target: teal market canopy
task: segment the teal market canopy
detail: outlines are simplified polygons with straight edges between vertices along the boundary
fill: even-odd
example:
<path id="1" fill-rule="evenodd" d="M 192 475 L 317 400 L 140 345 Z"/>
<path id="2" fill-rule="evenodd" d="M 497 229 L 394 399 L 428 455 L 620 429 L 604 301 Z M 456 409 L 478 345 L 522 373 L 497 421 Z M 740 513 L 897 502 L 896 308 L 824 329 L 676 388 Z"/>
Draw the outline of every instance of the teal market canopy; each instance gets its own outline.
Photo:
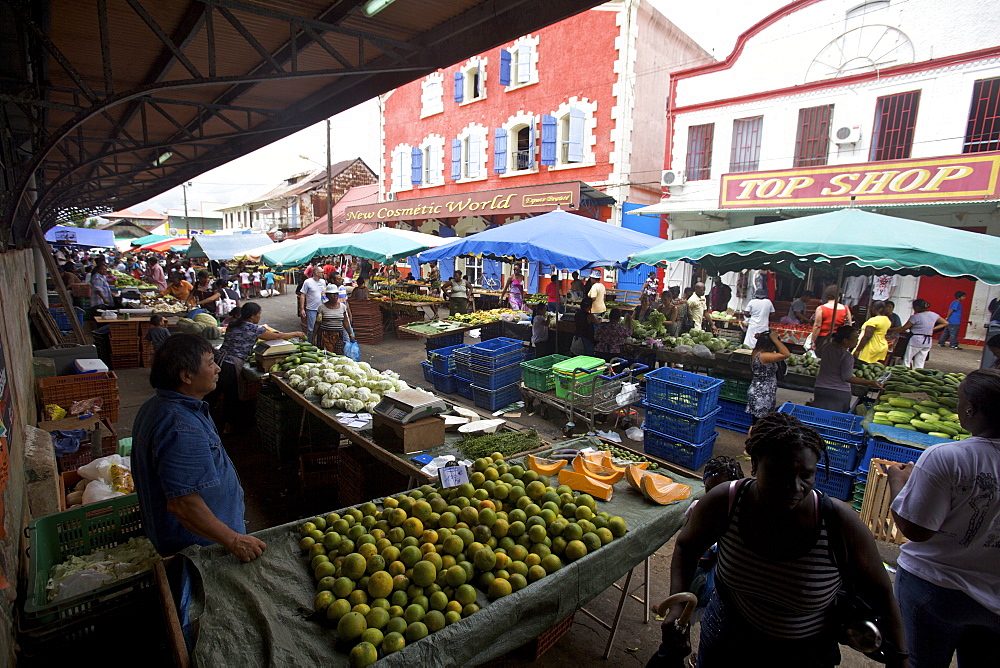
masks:
<path id="1" fill-rule="evenodd" d="M 169 235 L 148 235 L 144 237 L 134 239 L 129 243 L 133 246 L 139 247 L 170 239 L 177 238 Z"/>
<path id="2" fill-rule="evenodd" d="M 190 246 L 187 251 L 187 258 L 207 258 L 211 260 L 224 261 L 233 259 L 235 255 L 243 251 L 257 248 L 266 243 L 270 242 L 270 238 L 264 234 L 234 234 L 228 235 L 215 234 L 211 235 L 195 235 L 191 237 Z"/>
<path id="3" fill-rule="evenodd" d="M 978 279 L 991 284 L 1000 284 L 1000 238 L 993 236 L 853 209 L 844 209 L 834 212 L 744 227 L 664 242 L 654 248 L 633 254 L 629 259 L 629 267 L 641 264 L 662 265 L 680 261 L 695 263 L 713 273 L 772 267 L 788 262 L 802 270 L 813 268 L 835 271 L 842 269 L 845 274 L 891 273 L 910 275 L 939 275 L 948 277 Z"/>
<path id="4" fill-rule="evenodd" d="M 343 254 L 366 258 L 385 264 L 409 257 L 428 249 L 451 243 L 452 239 L 400 229 L 384 227 L 364 233 L 352 235 L 342 235 L 349 238 L 329 254 Z"/>
<path id="5" fill-rule="evenodd" d="M 454 241 L 445 246 L 421 253 L 418 260 L 426 262 L 467 255 L 498 259 L 524 259 L 567 270 L 576 270 L 621 264 L 632 254 L 652 248 L 661 243 L 662 239 L 561 210 L 558 210 L 499 226 Z"/>
<path id="6" fill-rule="evenodd" d="M 302 266 L 317 256 L 331 255 L 341 253 L 336 249 L 341 247 L 346 238 L 357 236 L 353 234 L 315 234 L 304 238 L 284 241 L 275 248 L 265 252 L 260 258 L 267 266 L 288 267 Z"/>

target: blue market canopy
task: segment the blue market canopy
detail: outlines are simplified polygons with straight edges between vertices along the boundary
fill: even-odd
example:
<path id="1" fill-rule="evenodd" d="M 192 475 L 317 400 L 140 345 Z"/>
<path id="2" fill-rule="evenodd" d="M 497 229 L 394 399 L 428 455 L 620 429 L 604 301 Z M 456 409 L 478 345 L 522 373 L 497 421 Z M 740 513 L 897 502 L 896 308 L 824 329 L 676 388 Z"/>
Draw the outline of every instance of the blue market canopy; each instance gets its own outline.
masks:
<path id="1" fill-rule="evenodd" d="M 481 256 L 494 259 L 523 259 L 567 270 L 577 270 L 614 265 L 624 263 L 630 255 L 650 249 L 662 243 L 663 239 L 564 211 L 557 210 L 530 218 L 489 229 L 431 250 L 420 253 L 419 259 L 421 263 L 462 256 Z"/>
<path id="2" fill-rule="evenodd" d="M 49 229 L 45 234 L 45 239 L 51 243 L 62 245 L 69 245 L 89 248 L 98 247 L 115 248 L 115 239 L 112 231 L 68 226 L 56 226 Z"/>
<path id="3" fill-rule="evenodd" d="M 271 241 L 266 234 L 234 234 L 230 235 L 194 235 L 191 239 L 190 247 L 187 252 L 187 258 L 207 258 L 211 260 L 231 260 L 236 255 L 244 251 L 257 248 Z"/>
<path id="4" fill-rule="evenodd" d="M 834 212 L 744 227 L 664 242 L 654 248 L 631 255 L 629 264 L 665 265 L 677 261 L 693 262 L 713 273 L 777 266 L 786 263 L 794 263 L 801 271 L 813 267 L 835 271 L 842 268 L 844 274 L 894 273 L 908 275 L 939 275 L 948 277 L 978 279 L 991 284 L 1000 284 L 1000 238 L 938 225 L 872 213 L 856 209 L 843 209 Z"/>

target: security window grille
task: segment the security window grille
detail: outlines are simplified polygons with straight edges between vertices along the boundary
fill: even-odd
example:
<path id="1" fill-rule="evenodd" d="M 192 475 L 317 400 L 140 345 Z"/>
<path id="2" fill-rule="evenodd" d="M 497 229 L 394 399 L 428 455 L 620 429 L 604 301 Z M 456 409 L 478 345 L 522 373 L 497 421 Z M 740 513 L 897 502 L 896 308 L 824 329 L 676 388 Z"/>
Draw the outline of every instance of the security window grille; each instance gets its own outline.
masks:
<path id="1" fill-rule="evenodd" d="M 690 126 L 688 130 L 688 142 L 686 162 L 686 175 L 688 181 L 705 180 L 710 178 L 714 124 L 707 124 L 696 126 Z"/>
<path id="2" fill-rule="evenodd" d="M 972 100 L 963 149 L 963 153 L 971 153 L 1000 150 L 1000 77 L 975 81 Z"/>
<path id="3" fill-rule="evenodd" d="M 829 127 L 833 109 L 833 104 L 800 109 L 793 167 L 823 166 L 827 164 L 829 145 Z"/>
<path id="4" fill-rule="evenodd" d="M 530 126 L 524 126 L 516 131 L 516 144 L 513 159 L 513 171 L 531 170 L 534 166 L 533 161 L 533 138 Z"/>
<path id="5" fill-rule="evenodd" d="M 882 97 L 877 99 L 869 161 L 879 161 L 905 159 L 910 157 L 916 116 L 920 97 L 920 90 Z"/>
<path id="6" fill-rule="evenodd" d="M 759 168 L 759 161 L 761 142 L 762 116 L 734 120 L 730 167 L 730 172 L 743 172 L 754 171 Z"/>

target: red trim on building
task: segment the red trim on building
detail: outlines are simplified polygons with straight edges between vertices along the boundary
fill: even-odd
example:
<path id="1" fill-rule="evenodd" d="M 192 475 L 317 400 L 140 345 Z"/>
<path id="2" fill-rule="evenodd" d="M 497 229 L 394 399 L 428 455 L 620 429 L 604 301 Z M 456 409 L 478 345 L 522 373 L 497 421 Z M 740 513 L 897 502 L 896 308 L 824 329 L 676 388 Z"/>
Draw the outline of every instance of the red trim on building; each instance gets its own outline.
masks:
<path id="1" fill-rule="evenodd" d="M 991 58 L 1000 57 L 1000 45 L 988 48 L 945 57 L 891 67 L 865 73 L 754 93 L 735 97 L 704 102 L 675 108 L 676 78 L 672 80 L 668 111 L 668 117 L 671 112 L 677 114 L 771 99 L 778 97 L 788 96 L 825 88 L 837 88 L 871 80 L 882 80 L 897 76 L 946 67 Z"/>

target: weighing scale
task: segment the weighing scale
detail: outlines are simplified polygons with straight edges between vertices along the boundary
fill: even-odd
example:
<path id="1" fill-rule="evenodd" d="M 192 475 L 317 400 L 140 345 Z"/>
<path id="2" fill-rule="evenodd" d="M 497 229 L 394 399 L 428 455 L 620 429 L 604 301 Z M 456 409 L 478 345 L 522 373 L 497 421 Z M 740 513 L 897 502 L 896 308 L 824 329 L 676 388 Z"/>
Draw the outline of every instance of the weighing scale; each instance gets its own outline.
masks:
<path id="1" fill-rule="evenodd" d="M 434 416 L 448 411 L 448 405 L 441 399 L 424 391 L 413 389 L 409 389 L 386 394 L 383 398 L 375 407 L 372 412 L 390 421 L 400 424 L 407 424 L 423 418 Z"/>

